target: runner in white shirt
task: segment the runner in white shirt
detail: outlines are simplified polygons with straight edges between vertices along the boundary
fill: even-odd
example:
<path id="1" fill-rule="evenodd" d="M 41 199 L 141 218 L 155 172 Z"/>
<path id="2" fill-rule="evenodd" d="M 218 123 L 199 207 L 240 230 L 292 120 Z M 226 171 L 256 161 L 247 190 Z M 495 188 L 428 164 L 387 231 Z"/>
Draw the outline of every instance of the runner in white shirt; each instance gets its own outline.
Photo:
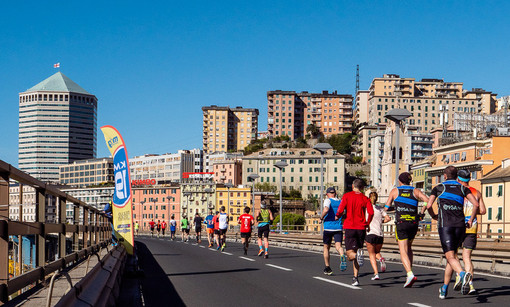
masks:
<path id="1" fill-rule="evenodd" d="M 379 273 L 377 267 L 377 260 L 381 261 L 380 262 L 381 268 L 381 272 L 384 272 L 386 269 L 385 259 L 381 255 L 380 251 L 383 245 L 384 237 L 383 239 L 384 233 L 382 229 L 382 224 L 390 221 L 391 219 L 383 208 L 376 205 L 378 197 L 378 194 L 375 192 L 370 192 L 369 197 L 371 202 L 374 210 L 374 216 L 370 224 L 369 231 L 365 239 L 366 244 L 369 255 L 371 265 L 374 271 L 374 276 L 370 279 L 375 280 L 379 280 Z"/>
<path id="2" fill-rule="evenodd" d="M 219 222 L 219 229 L 220 233 L 219 238 L 219 243 L 221 247 L 221 251 L 223 251 L 226 245 L 225 243 L 226 241 L 226 233 L 228 228 L 229 218 L 228 214 L 226 213 L 225 212 L 225 206 L 220 207 L 220 213 L 218 218 Z"/>

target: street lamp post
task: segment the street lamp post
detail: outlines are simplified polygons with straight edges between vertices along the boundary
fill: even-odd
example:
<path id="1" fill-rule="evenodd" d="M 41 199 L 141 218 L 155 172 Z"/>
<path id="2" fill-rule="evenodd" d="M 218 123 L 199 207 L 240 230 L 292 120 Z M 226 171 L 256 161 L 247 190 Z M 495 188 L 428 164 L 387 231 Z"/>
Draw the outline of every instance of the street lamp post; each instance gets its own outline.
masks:
<path id="1" fill-rule="evenodd" d="M 393 109 L 386 113 L 384 117 L 394 122 L 396 127 L 395 150 L 395 186 L 398 186 L 399 166 L 400 146 L 399 142 L 400 126 L 402 121 L 412 116 L 412 113 L 406 109 Z"/>
<path id="2" fill-rule="evenodd" d="M 255 216 L 255 209 L 254 202 L 255 204 L 254 188 L 255 180 L 260 177 L 258 174 L 251 174 L 247 177 L 249 182 L 250 180 L 252 183 L 252 215 Z"/>
<path id="3" fill-rule="evenodd" d="M 282 170 L 288 165 L 284 160 L 274 163 L 274 166 L 278 168 L 280 171 L 280 187 L 279 185 L 280 193 L 280 227 L 279 231 L 281 235 L 282 232 L 283 218 L 282 219 L 283 214 L 282 197 Z"/>
<path id="4" fill-rule="evenodd" d="M 230 183 L 226 183 L 225 185 L 227 188 L 227 212 L 229 219 L 230 222 L 230 192 L 230 188 L 234 187 L 232 186 L 234 185 Z"/>
<path id="5" fill-rule="evenodd" d="M 143 205 L 147 202 L 144 200 L 142 201 L 140 201 L 140 205 L 143 207 Z M 140 211 L 145 212 L 145 209 L 144 211 L 142 207 L 141 209 L 143 210 Z M 142 216 L 143 218 L 143 214 L 142 212 Z M 145 225 L 144 226 L 145 228 Z"/>
<path id="6" fill-rule="evenodd" d="M 168 201 L 168 217 L 170 217 L 170 200 L 173 199 L 171 200 L 175 201 L 175 198 L 171 196 L 167 196 L 166 198 Z"/>
<path id="7" fill-rule="evenodd" d="M 323 206 L 324 186 L 324 170 L 323 166 L 324 162 L 324 156 L 327 151 L 332 149 L 332 146 L 328 143 L 319 143 L 313 147 L 316 150 L 320 152 L 321 156 L 321 167 L 320 171 L 321 175 L 320 182 L 320 203 L 319 205 L 321 209 L 321 214 L 324 209 Z M 321 222 L 321 235 L 323 232 L 323 228 L 324 226 Z"/>

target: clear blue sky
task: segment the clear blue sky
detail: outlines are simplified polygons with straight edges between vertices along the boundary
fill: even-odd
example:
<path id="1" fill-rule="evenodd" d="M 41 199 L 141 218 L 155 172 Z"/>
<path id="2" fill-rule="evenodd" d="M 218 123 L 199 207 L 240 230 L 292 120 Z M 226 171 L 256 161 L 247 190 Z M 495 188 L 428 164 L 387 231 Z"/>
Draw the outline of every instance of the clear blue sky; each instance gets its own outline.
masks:
<path id="1" fill-rule="evenodd" d="M 267 130 L 266 91 L 279 89 L 302 91 L 337 90 L 342 93 L 354 94 L 356 64 L 360 65 L 361 89 L 367 89 L 372 79 L 386 73 L 395 73 L 407 77 L 443 78 L 448 81 L 464 82 L 466 88 L 481 87 L 502 95 L 510 94 L 509 85 L 510 5 L 502 1 L 342 1 L 60 1 L 8 1 L 3 4 L 0 21 L 0 93 L 2 133 L 0 148 L 0 159 L 17 166 L 18 116 L 18 93 L 26 90 L 54 73 L 53 64 L 60 61 L 61 71 L 99 99 L 98 116 L 98 156 L 109 156 L 99 127 L 108 124 L 117 127 L 124 136 L 130 156 L 152 153 L 163 153 L 202 146 L 202 105 L 212 105 L 253 107 L 260 109 L 259 130 Z"/>

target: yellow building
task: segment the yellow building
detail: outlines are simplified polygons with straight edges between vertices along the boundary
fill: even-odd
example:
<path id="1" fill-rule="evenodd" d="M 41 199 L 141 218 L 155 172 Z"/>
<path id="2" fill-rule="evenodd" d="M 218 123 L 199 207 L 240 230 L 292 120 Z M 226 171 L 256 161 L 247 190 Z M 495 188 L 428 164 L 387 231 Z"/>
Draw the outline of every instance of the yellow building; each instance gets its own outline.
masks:
<path id="1" fill-rule="evenodd" d="M 317 212 L 309 210 L 308 210 L 306 211 L 305 212 L 305 220 L 306 222 L 305 227 L 305 231 L 310 232 L 316 232 L 321 230 L 320 217 L 320 216 Z"/>
<path id="2" fill-rule="evenodd" d="M 239 187 L 234 187 L 229 189 L 226 187 L 218 187 L 216 190 L 216 208 L 219 212 L 220 206 L 225 206 L 227 212 L 230 216 L 230 226 L 238 226 L 238 217 L 244 213 L 244 207 L 249 206 L 252 210 L 251 192 L 251 188 Z"/>
<path id="3" fill-rule="evenodd" d="M 481 193 L 486 207 L 487 212 L 482 218 L 481 232 L 486 234 L 495 233 L 510 233 L 510 166 L 510 159 L 506 158 L 492 171 L 485 176 L 480 180 L 482 185 Z"/>

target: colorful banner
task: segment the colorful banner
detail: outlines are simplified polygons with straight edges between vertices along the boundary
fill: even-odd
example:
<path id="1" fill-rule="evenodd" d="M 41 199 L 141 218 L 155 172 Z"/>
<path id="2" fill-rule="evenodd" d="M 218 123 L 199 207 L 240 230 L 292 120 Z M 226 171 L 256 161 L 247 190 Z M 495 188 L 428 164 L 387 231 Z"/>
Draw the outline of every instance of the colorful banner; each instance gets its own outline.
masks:
<path id="1" fill-rule="evenodd" d="M 103 126 L 101 129 L 104 135 L 107 146 L 113 157 L 114 169 L 115 190 L 113 198 L 113 221 L 116 238 L 124 245 L 129 255 L 133 255 L 133 250 L 134 242 L 132 224 L 133 226 L 132 213 L 132 201 L 130 173 L 127 151 L 123 140 L 119 132 L 113 126 Z"/>

